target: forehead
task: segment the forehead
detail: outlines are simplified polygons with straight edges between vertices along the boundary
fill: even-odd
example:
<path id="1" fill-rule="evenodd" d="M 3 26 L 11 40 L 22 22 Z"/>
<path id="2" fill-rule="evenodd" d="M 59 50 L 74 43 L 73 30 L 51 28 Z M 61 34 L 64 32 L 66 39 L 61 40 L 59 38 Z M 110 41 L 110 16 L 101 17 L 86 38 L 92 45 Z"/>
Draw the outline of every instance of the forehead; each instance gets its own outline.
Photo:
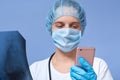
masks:
<path id="1" fill-rule="evenodd" d="M 57 22 L 69 23 L 76 22 L 80 23 L 80 21 L 76 18 L 72 16 L 63 16 L 58 18 L 55 20 L 55 24 Z"/>

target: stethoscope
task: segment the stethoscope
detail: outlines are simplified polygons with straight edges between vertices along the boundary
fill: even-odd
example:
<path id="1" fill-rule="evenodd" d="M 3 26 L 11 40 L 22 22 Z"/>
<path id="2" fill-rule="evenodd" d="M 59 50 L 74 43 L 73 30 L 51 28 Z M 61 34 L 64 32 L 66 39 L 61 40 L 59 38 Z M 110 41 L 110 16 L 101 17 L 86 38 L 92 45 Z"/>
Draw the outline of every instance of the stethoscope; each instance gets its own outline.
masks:
<path id="1" fill-rule="evenodd" d="M 52 80 L 51 75 L 51 69 L 50 64 L 51 60 L 55 53 L 53 53 L 49 59 L 48 64 L 49 76 L 49 80 Z"/>

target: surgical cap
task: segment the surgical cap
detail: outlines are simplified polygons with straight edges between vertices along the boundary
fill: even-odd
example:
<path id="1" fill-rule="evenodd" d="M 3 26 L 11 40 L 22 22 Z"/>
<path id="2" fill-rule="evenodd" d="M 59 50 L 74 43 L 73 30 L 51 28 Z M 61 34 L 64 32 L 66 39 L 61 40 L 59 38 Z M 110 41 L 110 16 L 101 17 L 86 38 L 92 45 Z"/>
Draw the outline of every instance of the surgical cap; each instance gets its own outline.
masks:
<path id="1" fill-rule="evenodd" d="M 82 36 L 86 25 L 86 17 L 84 9 L 83 9 L 79 3 L 74 0 L 57 0 L 54 4 L 50 9 L 48 13 L 46 24 L 46 26 L 49 32 L 51 33 L 51 28 L 55 20 L 60 17 L 65 16 L 71 16 L 75 17 L 79 20 L 82 27 Z"/>

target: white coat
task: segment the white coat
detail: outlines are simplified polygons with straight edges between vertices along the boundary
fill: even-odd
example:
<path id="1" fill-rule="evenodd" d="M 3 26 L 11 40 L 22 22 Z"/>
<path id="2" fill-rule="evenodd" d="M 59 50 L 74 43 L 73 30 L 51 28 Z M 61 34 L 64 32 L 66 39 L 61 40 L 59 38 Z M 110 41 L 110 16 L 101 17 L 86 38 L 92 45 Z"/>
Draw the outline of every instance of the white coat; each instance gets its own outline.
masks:
<path id="1" fill-rule="evenodd" d="M 48 64 L 49 58 L 46 59 L 41 61 L 38 61 L 32 64 L 30 67 L 31 74 L 33 78 L 33 80 L 49 80 L 49 75 Z M 108 66 L 105 61 L 99 58 L 94 57 L 96 58 L 94 58 L 93 68 L 95 72 L 97 75 L 97 80 L 113 80 L 113 79 L 109 70 Z M 71 80 L 70 75 L 69 77 L 69 73 L 67 74 L 63 74 L 56 71 L 53 66 L 51 66 L 52 70 L 51 68 L 52 80 Z"/>

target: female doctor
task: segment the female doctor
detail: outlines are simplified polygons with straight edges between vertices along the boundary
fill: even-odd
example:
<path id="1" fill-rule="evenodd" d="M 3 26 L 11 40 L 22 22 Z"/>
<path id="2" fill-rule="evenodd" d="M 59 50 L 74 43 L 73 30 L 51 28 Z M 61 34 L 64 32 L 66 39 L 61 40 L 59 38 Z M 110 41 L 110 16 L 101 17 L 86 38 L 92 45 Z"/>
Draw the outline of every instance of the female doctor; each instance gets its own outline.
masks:
<path id="1" fill-rule="evenodd" d="M 56 48 L 56 50 L 54 54 L 50 57 L 44 60 L 33 63 L 30 67 L 31 72 L 33 79 L 34 80 L 113 80 L 113 79 L 107 65 L 104 60 L 95 57 L 94 60 L 93 66 L 90 65 L 84 58 L 80 57 L 78 60 L 78 62 L 82 65 L 81 67 L 79 66 L 74 65 L 75 63 L 75 57 L 76 49 L 81 40 L 81 38 L 83 35 L 84 30 L 86 25 L 86 18 L 85 13 L 83 9 L 80 5 L 79 3 L 74 0 L 57 0 L 50 10 L 47 19 L 47 28 L 50 33 L 54 44 Z"/>

